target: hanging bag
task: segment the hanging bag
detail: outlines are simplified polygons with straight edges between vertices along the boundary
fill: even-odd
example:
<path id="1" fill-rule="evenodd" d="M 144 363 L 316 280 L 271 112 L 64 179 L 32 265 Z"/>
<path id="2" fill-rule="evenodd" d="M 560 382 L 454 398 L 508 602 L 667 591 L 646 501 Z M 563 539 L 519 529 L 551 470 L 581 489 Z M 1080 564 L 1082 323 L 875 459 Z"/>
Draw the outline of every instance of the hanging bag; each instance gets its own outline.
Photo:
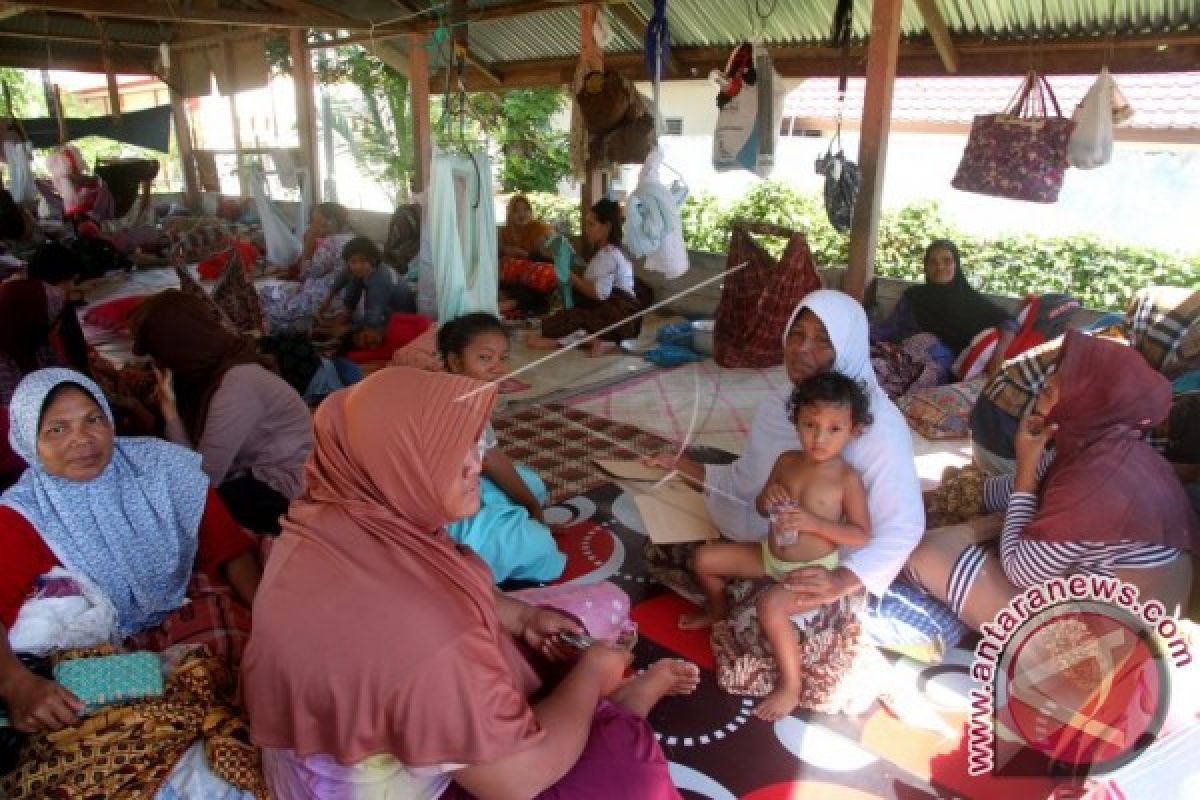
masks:
<path id="1" fill-rule="evenodd" d="M 1043 203 L 1056 203 L 1067 165 L 1067 143 L 1075 123 L 1063 116 L 1052 89 L 1045 77 L 1031 70 L 1007 109 L 1000 114 L 975 115 L 964 154 L 951 185 L 956 189 L 994 196 Z"/>
<path id="2" fill-rule="evenodd" d="M 1076 109 L 1073 118 L 1075 126 L 1068 143 L 1067 157 L 1070 166 L 1081 169 L 1091 169 L 1105 165 L 1111 160 L 1114 129 L 1114 98 L 1115 84 L 1106 67 L 1101 69 L 1100 74 Z"/>
<path id="3" fill-rule="evenodd" d="M 731 234 L 726 275 L 716 315 L 714 337 L 714 359 L 722 367 L 765 368 L 780 365 L 783 360 L 782 344 L 784 329 L 793 310 L 808 293 L 820 288 L 820 282 L 805 236 L 785 227 L 739 221 L 734 224 Z M 778 262 L 753 238 L 752 234 L 777 236 L 788 239 L 785 249 Z"/>
<path id="4" fill-rule="evenodd" d="M 857 164 L 847 159 L 841 146 L 839 121 L 838 128 L 831 139 L 826 154 L 815 161 L 815 171 L 824 177 L 824 203 L 830 224 L 837 230 L 843 232 L 849 231 L 853 222 L 854 209 L 861 182 L 861 171 Z M 837 153 L 833 151 L 836 143 Z"/>

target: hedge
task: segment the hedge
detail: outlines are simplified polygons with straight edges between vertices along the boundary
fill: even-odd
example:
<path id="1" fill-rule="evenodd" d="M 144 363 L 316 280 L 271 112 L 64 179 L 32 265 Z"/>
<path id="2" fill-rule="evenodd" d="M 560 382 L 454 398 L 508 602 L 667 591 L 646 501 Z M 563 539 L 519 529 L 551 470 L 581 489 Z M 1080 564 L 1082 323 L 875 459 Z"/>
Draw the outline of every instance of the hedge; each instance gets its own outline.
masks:
<path id="1" fill-rule="evenodd" d="M 937 202 L 923 202 L 882 215 L 875 272 L 882 276 L 918 280 L 923 277 L 922 255 L 929 240 L 949 237 L 958 243 L 965 268 L 973 284 L 984 291 L 1008 295 L 1062 291 L 1079 297 L 1086 307 L 1105 310 L 1122 310 L 1134 290 L 1148 285 L 1169 285 L 1200 288 L 1200 253 L 1183 256 L 1148 247 L 1127 246 L 1090 235 L 1047 237 L 1024 235 L 989 237 L 963 233 L 945 219 Z M 742 218 L 788 226 L 805 233 L 818 265 L 839 265 L 847 262 L 848 237 L 829 226 L 820 197 L 802 193 L 784 184 L 769 181 L 757 185 L 735 202 L 724 202 L 705 194 L 690 196 L 681 212 L 685 237 L 689 249 L 724 253 L 732 220 Z M 535 212 L 549 220 L 566 213 L 578 231 L 578 205 L 557 195 L 530 195 Z"/>

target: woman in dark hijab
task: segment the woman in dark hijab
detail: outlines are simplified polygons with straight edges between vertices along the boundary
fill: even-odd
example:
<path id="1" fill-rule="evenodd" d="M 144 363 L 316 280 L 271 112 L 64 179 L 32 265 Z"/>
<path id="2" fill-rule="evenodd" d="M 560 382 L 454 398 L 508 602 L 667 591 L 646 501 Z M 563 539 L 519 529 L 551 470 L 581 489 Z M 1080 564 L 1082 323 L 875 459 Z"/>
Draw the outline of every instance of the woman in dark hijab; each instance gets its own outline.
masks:
<path id="1" fill-rule="evenodd" d="M 987 369 L 989 375 L 997 371 L 1005 359 L 1005 353 L 1017 329 L 1016 321 L 971 286 L 962 270 L 960 255 L 955 243 L 947 239 L 938 239 L 929 244 L 924 254 L 925 283 L 906 290 L 885 322 L 871 328 L 871 342 L 900 342 L 922 332 L 934 334 L 956 357 L 980 333 L 990 328 L 1000 327 L 1000 336 Z"/>

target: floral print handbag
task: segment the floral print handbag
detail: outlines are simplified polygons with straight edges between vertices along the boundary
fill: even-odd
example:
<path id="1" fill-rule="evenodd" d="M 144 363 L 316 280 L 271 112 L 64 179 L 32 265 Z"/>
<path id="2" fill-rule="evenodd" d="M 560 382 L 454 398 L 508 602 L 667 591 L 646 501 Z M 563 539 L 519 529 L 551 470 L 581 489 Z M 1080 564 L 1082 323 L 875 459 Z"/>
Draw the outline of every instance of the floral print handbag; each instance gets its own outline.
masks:
<path id="1" fill-rule="evenodd" d="M 1002 113 L 975 116 L 963 156 L 952 183 L 953 188 L 994 196 L 1041 203 L 1057 202 L 1067 165 L 1067 145 L 1075 123 L 1062 114 L 1050 84 L 1045 77 L 1031 70 L 1007 109 Z"/>

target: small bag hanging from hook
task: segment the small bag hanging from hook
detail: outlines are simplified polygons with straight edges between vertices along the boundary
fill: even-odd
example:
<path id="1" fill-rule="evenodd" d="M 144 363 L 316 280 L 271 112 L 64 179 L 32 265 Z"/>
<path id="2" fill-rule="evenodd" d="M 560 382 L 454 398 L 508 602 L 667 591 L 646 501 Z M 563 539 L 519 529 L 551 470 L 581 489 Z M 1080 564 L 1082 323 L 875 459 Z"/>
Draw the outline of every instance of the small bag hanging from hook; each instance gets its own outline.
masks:
<path id="1" fill-rule="evenodd" d="M 827 215 L 832 226 L 839 231 L 848 232 L 852 224 L 854 209 L 861 182 L 861 171 L 858 165 L 845 157 L 841 142 L 841 129 L 848 83 L 848 50 L 851 33 L 853 0 L 839 0 L 835 15 L 832 35 L 835 43 L 842 46 L 841 69 L 838 85 L 838 109 L 834 133 L 830 141 L 826 154 L 815 161 L 815 173 L 824 176 L 824 198 Z"/>

